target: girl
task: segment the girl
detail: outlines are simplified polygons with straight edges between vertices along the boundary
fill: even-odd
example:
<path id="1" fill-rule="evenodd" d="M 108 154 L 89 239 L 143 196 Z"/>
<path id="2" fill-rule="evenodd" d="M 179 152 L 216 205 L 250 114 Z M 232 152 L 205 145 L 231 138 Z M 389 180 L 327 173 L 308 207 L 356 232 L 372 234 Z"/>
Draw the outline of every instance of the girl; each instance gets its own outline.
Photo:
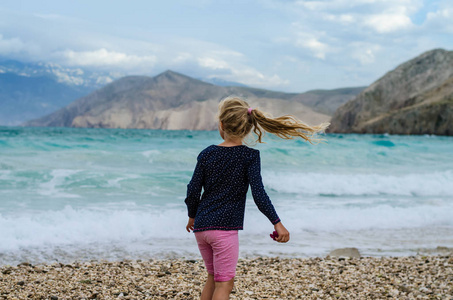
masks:
<path id="1" fill-rule="evenodd" d="M 246 196 L 249 184 L 255 202 L 260 211 L 266 216 L 273 225 L 278 234 L 277 242 L 284 243 L 288 242 L 290 237 L 289 233 L 282 223 L 264 189 L 260 173 L 260 156 L 259 151 L 243 145 L 243 140 L 252 130 L 257 136 L 257 142 L 262 143 L 263 130 L 285 139 L 300 137 L 311 143 L 315 140 L 312 134 L 324 131 L 328 124 L 310 127 L 290 115 L 274 118 L 269 117 L 257 109 L 253 109 L 244 101 L 238 98 L 227 98 L 219 103 L 219 132 L 224 141 L 218 145 L 212 145 L 203 150 L 198 156 L 193 176 L 188 186 L 186 201 L 189 219 L 186 230 L 194 232 L 196 239 L 208 273 L 208 277 L 201 296 L 201 300 L 212 300 L 229 299 L 233 286 L 239 250 L 238 237 L 238 230 L 242 230 L 245 210 Z M 200 194 L 203 187 L 203 195 Z"/>

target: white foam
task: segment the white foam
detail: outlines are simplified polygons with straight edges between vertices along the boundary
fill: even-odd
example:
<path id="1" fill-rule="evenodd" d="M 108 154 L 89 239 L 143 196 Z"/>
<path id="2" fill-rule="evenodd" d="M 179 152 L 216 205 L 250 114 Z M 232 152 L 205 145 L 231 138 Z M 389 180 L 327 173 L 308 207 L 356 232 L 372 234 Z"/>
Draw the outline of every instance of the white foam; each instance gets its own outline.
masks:
<path id="1" fill-rule="evenodd" d="M 446 171 L 442 172 L 437 172 L 421 174 L 410 174 L 398 176 L 392 175 L 370 174 L 339 174 L 299 172 L 267 172 L 263 173 L 263 180 L 266 187 L 273 189 L 278 192 L 289 193 L 294 193 L 306 195 L 357 196 L 384 195 L 409 196 L 453 196 L 453 171 Z"/>
<path id="2" fill-rule="evenodd" d="M 0 170 L 0 179 L 3 180 L 10 180 L 11 177 L 10 176 L 12 172 L 10 171 L 12 170 Z"/>
<path id="3" fill-rule="evenodd" d="M 49 181 L 45 182 L 39 184 L 39 188 L 37 189 L 37 193 L 41 195 L 50 197 L 55 198 L 77 198 L 81 196 L 68 193 L 61 190 L 63 189 L 58 187 L 63 185 L 66 179 L 72 175 L 76 174 L 80 171 L 64 169 L 53 169 L 50 174 L 53 177 Z"/>
<path id="4" fill-rule="evenodd" d="M 107 183 L 107 187 L 110 187 L 121 188 L 121 186 L 120 182 L 125 180 L 141 178 L 141 176 L 133 174 L 128 174 L 124 176 L 108 180 Z"/>
<path id="5" fill-rule="evenodd" d="M 160 154 L 162 153 L 158 150 L 146 150 L 148 151 L 143 151 L 141 154 L 147 158 L 148 158 L 148 162 L 151 163 L 153 162 L 155 157 Z"/>
<path id="6" fill-rule="evenodd" d="M 68 206 L 61 210 L 35 211 L 23 210 L 15 214 L 0 214 L 0 254 L 7 255 L 9 261 L 15 261 L 30 255 L 39 260 L 76 258 L 81 253 L 95 259 L 102 258 L 110 252 L 116 253 L 112 259 L 121 259 L 121 257 L 146 257 L 153 254 L 164 258 L 167 252 L 182 255 L 196 255 L 197 251 L 192 235 L 186 232 L 185 227 L 187 220 L 186 208 L 182 205 L 156 206 L 142 206 L 131 201 L 89 208 L 76 208 Z M 399 248 L 405 250 L 421 246 L 434 246 L 439 241 L 448 246 L 453 242 L 452 238 L 445 240 L 445 232 L 453 232 L 453 204 L 443 203 L 436 205 L 427 204 L 404 207 L 393 207 L 389 205 L 370 206 L 363 208 L 346 206 L 330 207 L 326 204 L 317 208 L 307 208 L 302 205 L 289 205 L 276 200 L 275 205 L 280 216 L 294 238 L 294 242 L 280 249 L 273 244 L 268 244 L 268 236 L 273 230 L 272 224 L 262 215 L 250 200 L 247 209 L 245 223 L 245 230 L 241 233 L 244 255 L 273 255 L 277 252 L 289 255 L 302 251 L 306 254 L 321 255 L 331 247 L 367 245 L 370 249 L 379 249 L 386 240 L 386 235 L 397 243 L 406 243 Z M 421 229 L 429 232 L 430 236 L 420 236 Z M 444 228 L 444 232 L 437 229 Z"/>
<path id="7" fill-rule="evenodd" d="M 443 206 L 415 205 L 412 207 L 393 207 L 389 205 L 382 205 L 367 208 L 353 207 L 332 208 L 324 207 L 317 209 L 305 209 L 302 207 L 283 210 L 281 217 L 286 220 L 295 228 L 307 230 L 335 232 L 345 230 L 364 230 L 387 229 L 416 228 L 422 227 L 445 226 L 453 227 L 453 204 Z"/>
<path id="8" fill-rule="evenodd" d="M 183 234 L 186 220 L 184 210 L 171 209 L 164 212 L 141 208 L 125 210 L 117 207 L 113 209 L 76 209 L 67 205 L 64 209 L 58 210 L 35 212 L 22 212 L 18 215 L 0 215 L 0 241 L 0 251 L 15 250 L 25 247 L 26 248 L 39 247 L 45 245 L 56 245 L 87 244 L 95 242 L 106 242 L 125 243 L 136 240 L 172 236 L 178 238 Z"/>

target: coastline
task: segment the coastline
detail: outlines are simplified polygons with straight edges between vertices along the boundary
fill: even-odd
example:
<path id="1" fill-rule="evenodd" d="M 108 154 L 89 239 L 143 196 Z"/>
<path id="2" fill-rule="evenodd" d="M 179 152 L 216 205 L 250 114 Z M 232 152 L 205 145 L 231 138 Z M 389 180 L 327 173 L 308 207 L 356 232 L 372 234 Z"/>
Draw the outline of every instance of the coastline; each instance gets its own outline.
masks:
<path id="1" fill-rule="evenodd" d="M 406 299 L 453 299 L 453 255 L 443 256 L 426 256 L 339 258 L 334 257 L 318 258 L 268 258 L 240 259 L 238 263 L 235 287 L 230 299 L 385 299 L 389 298 Z M 199 297 L 206 277 L 206 272 L 202 260 L 194 260 L 172 259 L 173 260 L 140 260 L 76 262 L 69 264 L 58 263 L 34 265 L 22 263 L 17 266 L 0 266 L 0 299 L 97 299 L 195 299 Z"/>

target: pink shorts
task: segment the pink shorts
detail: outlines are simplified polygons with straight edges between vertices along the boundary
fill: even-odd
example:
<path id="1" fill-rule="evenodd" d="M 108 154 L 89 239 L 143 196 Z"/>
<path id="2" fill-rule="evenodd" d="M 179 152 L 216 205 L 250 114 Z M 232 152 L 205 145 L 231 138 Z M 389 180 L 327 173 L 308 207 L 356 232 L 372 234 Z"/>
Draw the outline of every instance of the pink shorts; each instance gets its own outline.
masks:
<path id="1" fill-rule="evenodd" d="M 235 277 L 236 271 L 236 266 L 238 261 L 239 251 L 238 230 L 232 230 L 226 231 L 220 230 L 209 230 L 207 231 L 195 232 L 195 236 L 198 244 L 199 249 L 205 264 L 208 274 L 214 275 L 214 281 L 221 282 L 228 281 Z"/>

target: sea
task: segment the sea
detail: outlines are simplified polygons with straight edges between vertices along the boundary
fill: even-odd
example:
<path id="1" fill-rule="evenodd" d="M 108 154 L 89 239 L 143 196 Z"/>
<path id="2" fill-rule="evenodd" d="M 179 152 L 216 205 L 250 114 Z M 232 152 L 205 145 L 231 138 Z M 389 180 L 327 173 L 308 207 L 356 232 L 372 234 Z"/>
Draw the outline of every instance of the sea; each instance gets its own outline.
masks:
<path id="1" fill-rule="evenodd" d="M 150 259 L 200 259 L 193 233 L 184 230 L 188 219 L 184 201 L 198 153 L 207 146 L 223 142 L 217 132 L 199 131 L 0 127 L 0 265 L 13 265 L 21 262 L 44 263 L 99 260 Z M 283 223 L 291 233 L 291 241 L 285 244 L 276 243 L 270 237 L 274 227 L 257 208 L 249 191 L 247 201 L 244 230 L 240 232 L 240 257 L 325 257 L 333 248 L 356 247 L 363 256 L 408 256 L 423 253 L 435 253 L 453 248 L 453 137 L 427 135 L 421 136 L 336 134 L 320 135 L 324 142 L 315 145 L 299 140 L 282 140 L 271 135 L 265 137 L 266 144 L 249 145 L 260 150 L 264 185 Z"/>

